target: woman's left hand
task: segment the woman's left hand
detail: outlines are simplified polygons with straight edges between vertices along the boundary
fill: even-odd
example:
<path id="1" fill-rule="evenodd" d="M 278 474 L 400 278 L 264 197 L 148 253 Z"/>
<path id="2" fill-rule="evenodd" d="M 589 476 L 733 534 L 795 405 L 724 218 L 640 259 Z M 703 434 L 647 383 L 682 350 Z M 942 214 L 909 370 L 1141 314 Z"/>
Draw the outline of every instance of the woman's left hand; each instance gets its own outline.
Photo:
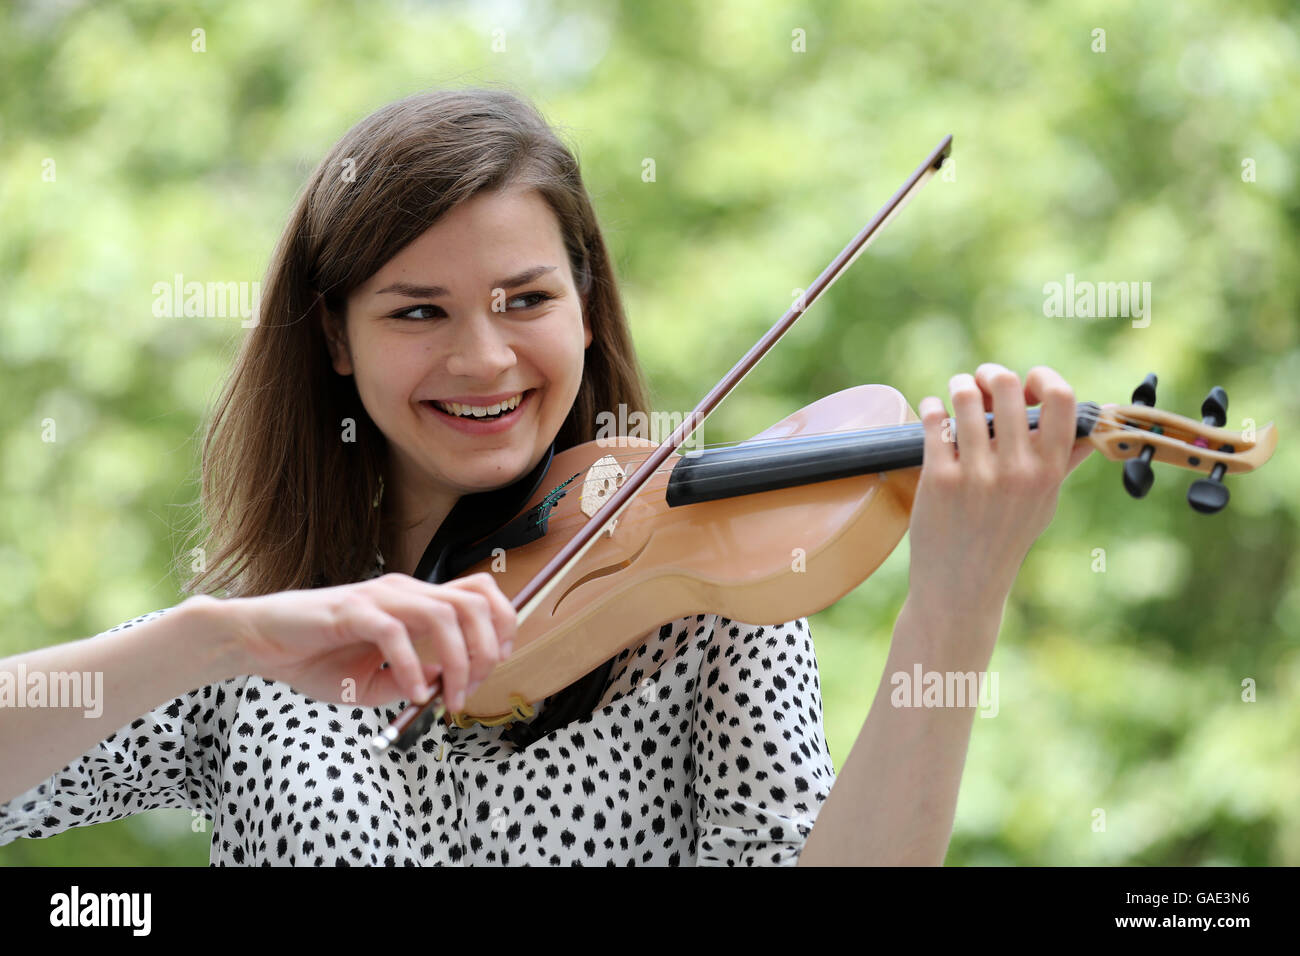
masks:
<path id="1" fill-rule="evenodd" d="M 910 599 L 958 615 L 986 612 L 999 614 L 1028 550 L 1054 517 L 1060 484 L 1094 449 L 1087 441 L 1076 443 L 1076 401 L 1072 388 L 1056 371 L 1043 365 L 1030 369 L 1023 386 L 1014 372 L 996 363 L 983 363 L 973 376 L 962 372 L 949 381 L 956 428 L 945 433 L 946 409 L 941 399 L 927 395 L 918 406 L 925 432 L 923 465 L 910 519 Z M 1025 406 L 1042 403 L 1037 429 L 1030 431 Z M 990 439 L 984 413 L 993 412 L 995 437 Z"/>

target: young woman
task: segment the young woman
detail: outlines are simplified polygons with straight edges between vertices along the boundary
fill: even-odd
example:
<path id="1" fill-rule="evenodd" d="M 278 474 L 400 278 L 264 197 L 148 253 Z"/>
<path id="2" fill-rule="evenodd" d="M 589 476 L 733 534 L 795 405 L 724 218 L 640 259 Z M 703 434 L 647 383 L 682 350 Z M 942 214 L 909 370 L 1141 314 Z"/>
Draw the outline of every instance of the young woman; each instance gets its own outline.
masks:
<path id="1" fill-rule="evenodd" d="M 299 200 L 272 260 L 258 323 L 245 340 L 204 443 L 203 492 L 209 567 L 186 584 L 195 596 L 87 639 L 5 659 L 0 671 L 104 673 L 104 713 L 95 721 L 74 710 L 15 708 L 0 715 L 0 845 L 160 807 L 185 807 L 214 821 L 211 864 L 277 865 L 941 863 L 947 847 L 973 710 L 889 707 L 886 680 L 838 782 L 824 739 L 816 657 L 805 619 L 761 628 L 707 613 L 665 624 L 512 727 L 436 725 L 414 749 L 375 754 L 364 744 L 437 680 L 453 712 L 512 647 L 515 613 L 490 574 L 432 584 L 413 576 L 428 544 L 458 506 L 472 518 L 477 495 L 513 485 L 547 454 L 594 438 L 600 409 L 649 410 L 609 257 L 575 159 L 531 106 L 510 92 L 474 89 L 421 94 L 382 108 L 352 129 L 320 164 Z M 940 434 L 947 409 L 935 396 L 921 402 L 926 456 L 910 525 L 912 579 L 885 671 L 985 669 L 1006 597 L 1026 551 L 1052 517 L 1060 482 L 1089 452 L 1074 448 L 1074 395 L 1058 374 L 1038 366 L 1022 384 L 1010 370 L 990 363 L 949 383 L 961 450 Z M 1028 430 L 1025 403 L 1044 403 L 1039 429 Z M 984 411 L 994 411 L 998 441 L 982 428 Z"/>

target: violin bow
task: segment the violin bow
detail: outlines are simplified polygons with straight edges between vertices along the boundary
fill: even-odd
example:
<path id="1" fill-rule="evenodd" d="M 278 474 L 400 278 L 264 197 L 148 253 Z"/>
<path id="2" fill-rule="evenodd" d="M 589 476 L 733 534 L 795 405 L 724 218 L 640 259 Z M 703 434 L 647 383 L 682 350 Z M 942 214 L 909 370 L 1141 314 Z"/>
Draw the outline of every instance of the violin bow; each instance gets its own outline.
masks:
<path id="1" fill-rule="evenodd" d="M 643 486 L 802 315 L 861 254 L 951 155 L 952 135 L 946 135 L 887 202 L 833 260 L 781 318 L 749 350 L 707 394 L 664 442 L 638 467 L 632 471 L 575 536 L 514 596 L 512 603 L 517 615 L 517 624 L 522 624 L 540 605 L 569 569 L 589 550 L 608 525 L 615 521 Z M 375 751 L 384 752 L 396 741 L 403 750 L 411 745 L 445 710 L 439 693 L 423 704 L 410 703 L 390 725 L 368 742 Z"/>

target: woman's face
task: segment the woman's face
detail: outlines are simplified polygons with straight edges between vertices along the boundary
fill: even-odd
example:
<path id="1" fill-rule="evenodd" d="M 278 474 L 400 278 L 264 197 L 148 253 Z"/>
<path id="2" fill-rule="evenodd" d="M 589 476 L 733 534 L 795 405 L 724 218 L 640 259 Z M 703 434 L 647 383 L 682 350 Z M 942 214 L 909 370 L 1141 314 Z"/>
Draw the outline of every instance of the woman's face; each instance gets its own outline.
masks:
<path id="1" fill-rule="evenodd" d="M 421 511 L 449 505 L 462 495 L 502 487 L 518 479 L 538 463 L 568 416 L 582 380 L 585 349 L 593 340 L 574 281 L 557 219 L 536 191 L 513 189 L 479 194 L 451 211 L 383 266 L 347 299 L 346 342 L 330 341 L 335 371 L 354 377 L 364 407 L 389 441 L 389 481 L 405 507 Z M 484 407 L 501 414 L 483 416 Z"/>

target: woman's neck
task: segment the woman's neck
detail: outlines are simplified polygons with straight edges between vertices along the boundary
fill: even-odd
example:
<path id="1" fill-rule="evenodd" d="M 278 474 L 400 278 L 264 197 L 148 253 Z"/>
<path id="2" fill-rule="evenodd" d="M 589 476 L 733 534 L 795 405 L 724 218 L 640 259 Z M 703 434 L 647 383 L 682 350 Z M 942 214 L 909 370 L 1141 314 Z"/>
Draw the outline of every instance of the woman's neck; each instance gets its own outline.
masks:
<path id="1" fill-rule="evenodd" d="M 444 503 L 415 517 L 401 517 L 410 514 L 410 510 L 402 510 L 399 502 L 393 501 L 393 510 L 396 514 L 386 515 L 381 540 L 381 552 L 384 558 L 384 571 L 397 572 L 413 576 L 422 556 L 455 502 Z"/>

